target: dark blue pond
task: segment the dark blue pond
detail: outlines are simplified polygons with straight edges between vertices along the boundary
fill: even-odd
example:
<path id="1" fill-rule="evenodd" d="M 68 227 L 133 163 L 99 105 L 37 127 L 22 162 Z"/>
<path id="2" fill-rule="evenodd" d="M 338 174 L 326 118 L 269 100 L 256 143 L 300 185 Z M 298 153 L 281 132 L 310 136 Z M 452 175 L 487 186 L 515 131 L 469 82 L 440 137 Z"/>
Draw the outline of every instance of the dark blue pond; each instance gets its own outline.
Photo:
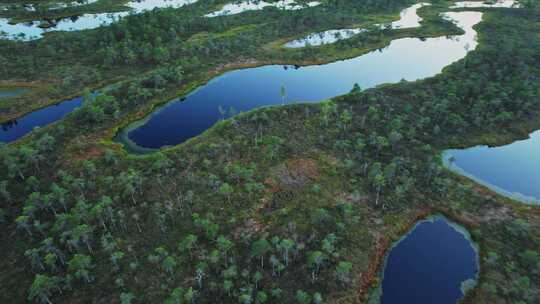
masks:
<path id="1" fill-rule="evenodd" d="M 479 146 L 462 150 L 450 150 L 445 152 L 445 164 L 451 169 L 457 172 L 488 186 L 502 194 L 527 202 L 536 203 L 540 203 L 540 131 L 536 131 L 530 135 L 529 139 L 518 141 L 508 145 L 492 148 L 485 146 Z"/>
<path id="2" fill-rule="evenodd" d="M 403 79 L 411 81 L 435 75 L 448 65 L 464 57 L 468 51 L 476 47 L 476 33 L 472 27 L 481 21 L 482 12 L 454 12 L 446 13 L 443 17 L 455 21 L 466 33 L 460 36 L 430 38 L 426 39 L 408 38 L 394 40 L 387 48 L 379 50 L 348 60 L 340 61 L 324 65 L 303 67 L 298 69 L 290 66 L 267 66 L 233 71 L 216 78 L 190 94 L 183 100 L 178 99 L 157 110 L 144 120 L 133 124 L 119 134 L 119 140 L 131 148 L 159 148 L 163 146 L 178 144 L 203 132 L 224 116 L 219 111 L 220 107 L 227 110 L 234 108 L 233 112 L 250 110 L 255 108 L 283 103 L 281 92 L 284 87 L 286 95 L 285 102 L 316 102 L 349 92 L 356 82 L 363 88 L 371 87 L 384 83 L 395 83 Z"/>
<path id="3" fill-rule="evenodd" d="M 469 239 L 465 231 L 449 223 L 445 218 L 437 217 L 418 223 L 413 230 L 392 248 L 387 258 L 382 285 L 381 304 L 454 304 L 464 296 L 461 288 L 463 282 L 475 280 L 478 272 L 478 254 Z"/>
<path id="4" fill-rule="evenodd" d="M 73 99 L 62 102 L 57 105 L 50 106 L 33 112 L 15 120 L 1 124 L 0 133 L 0 142 L 8 143 L 16 140 L 22 137 L 37 127 L 41 127 L 47 125 L 60 119 L 81 105 L 83 101 L 83 97 L 78 97 Z"/>

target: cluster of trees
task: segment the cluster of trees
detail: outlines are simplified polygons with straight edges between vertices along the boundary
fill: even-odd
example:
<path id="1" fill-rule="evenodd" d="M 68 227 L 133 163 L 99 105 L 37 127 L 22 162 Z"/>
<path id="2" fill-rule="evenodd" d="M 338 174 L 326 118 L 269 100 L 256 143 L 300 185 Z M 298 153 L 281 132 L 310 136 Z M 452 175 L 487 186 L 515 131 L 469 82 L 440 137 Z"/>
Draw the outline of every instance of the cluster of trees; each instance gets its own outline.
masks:
<path id="1" fill-rule="evenodd" d="M 505 298 L 517 300 L 516 303 L 531 303 L 538 300 L 538 290 L 533 286 L 540 275 L 540 256 L 538 251 L 529 249 L 531 245 L 529 235 L 532 231 L 529 223 L 521 219 L 510 219 L 488 228 L 500 231 L 506 239 L 512 240 L 503 245 L 505 249 L 498 251 L 488 251 L 484 262 L 491 267 L 497 270 L 500 276 L 506 279 L 506 283 L 483 282 L 480 287 L 486 293 L 488 300 L 497 300 L 501 298 Z M 519 269 L 529 269 L 527 273 Z"/>
<path id="2" fill-rule="evenodd" d="M 32 245 L 23 253 L 36 276 L 28 292 L 29 300 L 47 303 L 55 296 L 100 280 L 96 268 L 109 264 L 115 275 L 115 285 L 124 304 L 147 296 L 135 292 L 142 276 L 163 280 L 171 291 L 167 303 L 205 301 L 212 298 L 229 298 L 242 303 L 263 303 L 282 298 L 296 298 L 299 303 L 322 303 L 320 284 L 332 282 L 346 286 L 352 281 L 352 264 L 340 255 L 340 245 L 344 237 L 342 233 L 350 220 L 350 212 L 320 208 L 314 211 L 311 221 L 314 225 L 313 236 L 307 238 L 296 231 L 294 223 L 289 224 L 284 234 L 264 237 L 245 229 L 240 235 L 232 234 L 226 223 L 224 228 L 211 213 L 201 217 L 198 213 L 183 211 L 198 209 L 193 203 L 193 192 L 170 191 L 180 186 L 170 180 L 174 163 L 166 155 L 159 153 L 151 157 L 151 167 L 142 171 L 131 168 L 115 176 L 98 175 L 98 167 L 117 165 L 119 160 L 111 151 L 107 153 L 100 162 L 84 161 L 74 175 L 62 170 L 56 172 L 53 182 L 49 184 L 43 176 L 49 173 L 40 171 L 41 165 L 54 159 L 26 156 L 54 150 L 55 138 L 46 134 L 31 147 L 3 147 L 2 152 L 3 166 L 10 166 L 5 172 L 11 179 L 2 181 L 2 195 L 10 201 L 16 201 L 22 193 L 28 193 L 19 215 L 12 219 L 20 233 L 26 235 Z M 260 192 L 265 186 L 256 183 L 255 175 L 256 167 L 252 164 L 231 163 L 222 168 L 224 176 L 208 175 L 208 185 L 225 205 L 230 204 L 233 192 L 235 200 L 242 200 L 242 192 L 253 194 L 253 189 Z M 148 223 L 158 223 L 160 233 L 169 233 L 177 225 L 178 217 L 184 218 L 183 229 L 187 233 L 176 241 L 176 246 L 162 245 L 147 253 L 144 248 L 136 248 L 119 241 L 128 235 L 147 232 Z M 303 277 L 308 284 L 298 284 L 298 290 L 291 290 L 288 285 L 291 275 Z M 162 199 L 167 203 L 149 203 L 145 200 L 156 198 L 154 192 L 167 193 Z M 152 176 L 157 189 L 148 188 L 148 175 Z M 24 182 L 11 185 L 10 180 Z M 237 189 L 238 185 L 245 185 L 245 189 Z M 236 185 L 236 190 L 226 182 Z M 95 265 L 99 256 L 100 265 Z"/>
<path id="3" fill-rule="evenodd" d="M 334 234 L 329 234 L 322 240 L 311 240 L 307 243 L 291 230 L 292 238 L 276 236 L 258 239 L 249 234 L 242 235 L 239 241 L 220 234 L 220 226 L 212 221 L 213 215 L 202 217 L 195 212 L 192 216 L 194 227 L 193 232 L 182 237 L 175 248 L 169 249 L 160 245 L 147 255 L 147 261 L 154 265 L 157 273 L 165 274 L 165 279 L 172 287 L 178 280 L 178 273 L 183 273 L 183 280 L 190 276 L 189 282 L 194 282 L 193 286 L 183 286 L 173 288 L 166 302 L 175 303 L 185 301 L 189 303 L 197 299 L 204 302 L 205 298 L 228 299 L 242 303 L 261 303 L 296 298 L 299 303 L 322 303 L 322 294 L 316 291 L 312 293 L 299 290 L 282 289 L 288 277 L 288 272 L 304 272 L 306 281 L 310 280 L 312 284 L 325 279 L 348 284 L 352 277 L 352 263 L 340 259 L 338 237 Z M 320 241 L 320 249 L 308 250 Z M 298 268 L 308 268 L 303 271 Z"/>

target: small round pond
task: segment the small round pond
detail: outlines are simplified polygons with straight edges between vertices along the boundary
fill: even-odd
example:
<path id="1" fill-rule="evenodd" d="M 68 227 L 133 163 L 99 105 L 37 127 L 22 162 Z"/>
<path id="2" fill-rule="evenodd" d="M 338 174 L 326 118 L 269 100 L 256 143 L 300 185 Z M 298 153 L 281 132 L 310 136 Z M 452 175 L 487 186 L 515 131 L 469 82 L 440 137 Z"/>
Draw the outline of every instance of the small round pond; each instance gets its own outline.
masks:
<path id="1" fill-rule="evenodd" d="M 462 298 L 468 289 L 475 285 L 479 268 L 478 257 L 478 250 L 465 229 L 440 216 L 435 216 L 419 222 L 412 230 L 392 247 L 385 263 L 381 288 L 380 303 L 385 304 L 454 304 Z"/>

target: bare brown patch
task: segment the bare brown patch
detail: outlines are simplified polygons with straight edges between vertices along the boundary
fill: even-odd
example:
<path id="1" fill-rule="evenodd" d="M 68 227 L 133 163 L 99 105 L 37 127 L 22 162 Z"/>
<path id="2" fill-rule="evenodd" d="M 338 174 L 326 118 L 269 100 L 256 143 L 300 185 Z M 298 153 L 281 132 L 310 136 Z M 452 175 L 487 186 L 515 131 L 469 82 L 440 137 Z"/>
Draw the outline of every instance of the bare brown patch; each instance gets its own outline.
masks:
<path id="1" fill-rule="evenodd" d="M 355 204 L 367 204 L 369 201 L 370 197 L 367 195 L 356 195 L 349 193 L 342 193 L 344 194 L 340 195 L 340 200 L 337 200 L 336 202 L 337 204 L 340 201 Z"/>
<path id="2" fill-rule="evenodd" d="M 276 198 L 284 196 L 288 197 L 295 194 L 290 189 L 306 186 L 311 180 L 318 178 L 320 174 L 317 168 L 315 161 L 311 159 L 297 159 L 290 160 L 282 164 L 272 171 L 269 177 L 264 180 L 266 187 L 266 192 L 260 201 L 256 209 L 252 218 L 246 221 L 245 226 L 246 230 L 253 233 L 259 232 L 264 229 L 264 225 L 260 220 L 260 216 L 265 212 L 277 209 Z"/>
<path id="3" fill-rule="evenodd" d="M 70 157 L 68 162 L 73 163 L 87 160 L 100 157 L 105 154 L 105 147 L 99 144 L 93 143 L 91 139 L 88 139 L 87 143 L 82 147 L 77 147 L 77 149 L 71 149 L 69 152 Z"/>
<path id="4" fill-rule="evenodd" d="M 261 231 L 263 227 L 263 224 L 259 221 L 255 219 L 250 219 L 246 221 L 245 225 L 247 230 L 254 233 L 257 233 Z"/>
<path id="5" fill-rule="evenodd" d="M 310 159 L 299 159 L 288 161 L 284 164 L 277 168 L 274 175 L 281 187 L 296 188 L 302 187 L 307 184 L 312 180 L 318 178 L 320 175 L 316 164 L 314 160 Z"/>
<path id="6" fill-rule="evenodd" d="M 507 219 L 512 217 L 513 216 L 513 212 L 510 208 L 506 206 L 503 206 L 499 208 L 488 209 L 485 213 L 480 216 L 479 215 L 479 220 L 483 222 L 495 221 L 499 221 Z"/>
<path id="7" fill-rule="evenodd" d="M 264 183 L 267 187 L 267 192 L 272 193 L 279 191 L 279 184 L 277 180 L 273 178 L 269 178 L 265 179 Z"/>

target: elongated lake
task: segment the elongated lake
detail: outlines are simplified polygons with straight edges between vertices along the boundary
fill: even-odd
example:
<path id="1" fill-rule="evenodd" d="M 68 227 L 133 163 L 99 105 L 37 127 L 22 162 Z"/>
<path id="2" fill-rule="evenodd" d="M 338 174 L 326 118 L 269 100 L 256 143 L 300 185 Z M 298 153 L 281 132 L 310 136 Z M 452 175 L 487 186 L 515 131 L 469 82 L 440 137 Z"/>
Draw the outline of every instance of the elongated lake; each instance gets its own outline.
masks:
<path id="1" fill-rule="evenodd" d="M 453 12 L 444 14 L 443 17 L 452 20 L 465 31 L 464 35 L 423 39 L 413 38 L 405 38 L 392 41 L 388 47 L 351 59 L 323 65 L 305 67 L 297 69 L 292 66 L 279 66 L 275 65 L 232 71 L 212 80 L 207 84 L 190 93 L 184 100 L 179 98 L 158 109 L 142 121 L 138 121 L 119 132 L 117 139 L 131 151 L 144 152 L 165 146 L 178 144 L 203 132 L 224 116 L 229 116 L 231 112 L 246 111 L 260 107 L 295 102 L 316 102 L 346 93 L 357 83 L 363 88 L 373 87 L 379 84 L 397 82 L 403 79 L 411 81 L 435 75 L 448 65 L 462 58 L 477 46 L 476 35 L 473 26 L 481 21 L 482 12 Z M 25 135 L 36 127 L 40 127 L 60 119 L 82 103 L 82 97 L 33 112 L 12 122 L 4 123 L 0 131 L 0 142 L 11 142 Z M 286 97 L 282 100 L 281 89 L 285 89 Z M 223 115 L 220 109 L 225 110 L 228 114 Z"/>
<path id="2" fill-rule="evenodd" d="M 30 113 L 20 118 L 1 124 L 0 131 L 0 142 L 8 143 L 18 139 L 30 132 L 35 128 L 45 126 L 62 118 L 67 114 L 71 112 L 82 104 L 84 98 L 78 97 L 73 99 L 64 101 L 56 105 L 50 106 Z"/>
<path id="3" fill-rule="evenodd" d="M 380 303 L 385 304 L 454 304 L 464 296 L 465 290 L 473 286 L 479 270 L 478 257 L 478 250 L 470 240 L 469 234 L 462 228 L 441 217 L 434 217 L 420 222 L 408 234 L 393 246 L 386 260 L 381 288 Z"/>
<path id="4" fill-rule="evenodd" d="M 540 204 L 540 130 L 531 134 L 528 139 L 515 142 L 511 144 L 499 147 L 495 147 L 479 146 L 461 150 L 448 150 L 444 154 L 445 165 L 456 172 L 472 179 L 491 188 L 499 193 L 524 202 Z"/>
<path id="5" fill-rule="evenodd" d="M 291 66 L 281 66 L 273 65 L 233 71 L 216 78 L 189 94 L 184 100 L 177 99 L 158 109 L 144 120 L 136 122 L 122 131 L 118 136 L 118 140 L 128 146 L 129 150 L 143 150 L 147 148 L 153 149 L 181 143 L 205 131 L 221 118 L 220 108 L 228 110 L 232 108 L 236 111 L 247 111 L 259 107 L 282 104 L 281 92 L 284 87 L 286 94 L 285 102 L 316 102 L 349 92 L 356 82 L 363 88 L 373 87 L 380 84 L 398 82 L 403 79 L 411 81 L 436 75 L 446 66 L 462 58 L 477 45 L 476 39 L 477 34 L 472 27 L 481 21 L 482 13 L 478 12 L 446 12 L 443 17 L 451 20 L 465 31 L 464 35 L 423 39 L 413 38 L 405 38 L 392 41 L 388 47 L 351 59 L 323 65 L 310 66 L 297 69 Z"/>

